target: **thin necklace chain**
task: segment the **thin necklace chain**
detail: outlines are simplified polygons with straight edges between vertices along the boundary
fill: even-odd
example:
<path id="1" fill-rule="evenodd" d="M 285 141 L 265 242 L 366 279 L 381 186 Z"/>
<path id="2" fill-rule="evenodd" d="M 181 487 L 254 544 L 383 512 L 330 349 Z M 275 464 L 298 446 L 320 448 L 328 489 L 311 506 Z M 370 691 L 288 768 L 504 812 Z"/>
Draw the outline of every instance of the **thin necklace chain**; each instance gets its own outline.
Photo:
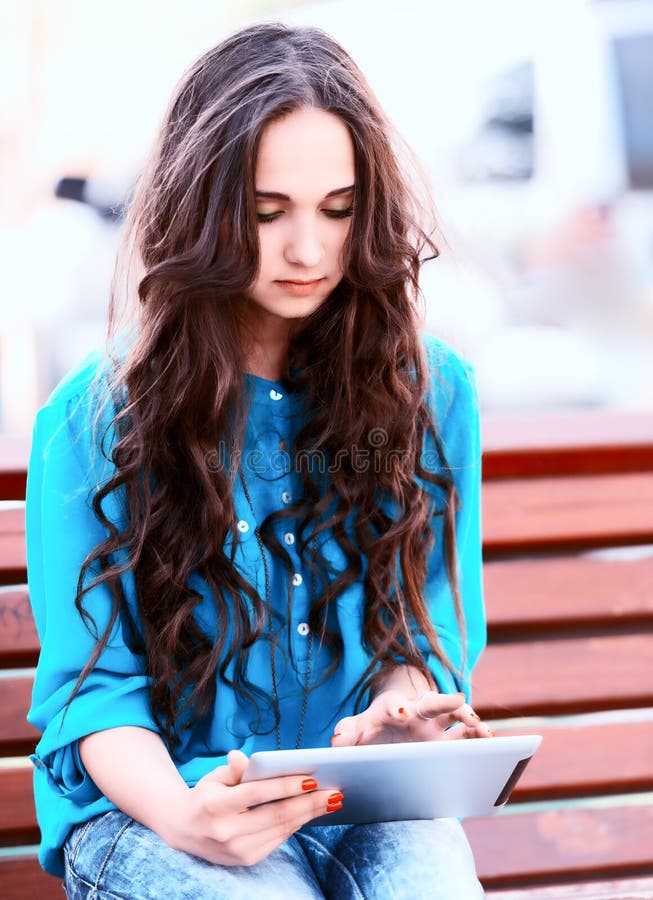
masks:
<path id="1" fill-rule="evenodd" d="M 270 662 L 275 720 L 275 733 L 277 750 L 281 750 L 280 711 L 276 665 L 276 642 L 273 628 L 271 578 L 266 550 L 260 530 L 256 521 L 256 515 L 245 477 L 241 466 L 239 473 L 245 496 L 256 525 L 254 533 L 257 541 L 264 569 L 265 593 L 265 604 L 268 617 L 268 623 L 270 654 Z M 296 741 L 294 749 L 299 749 L 301 742 L 306 717 L 312 664 L 313 634 L 311 630 L 308 642 L 307 659 L 303 690 L 302 706 Z M 315 580 L 312 574 L 311 581 L 311 611 L 314 607 L 315 595 Z M 312 545 L 315 558 L 317 548 L 317 541 L 313 538 Z"/>

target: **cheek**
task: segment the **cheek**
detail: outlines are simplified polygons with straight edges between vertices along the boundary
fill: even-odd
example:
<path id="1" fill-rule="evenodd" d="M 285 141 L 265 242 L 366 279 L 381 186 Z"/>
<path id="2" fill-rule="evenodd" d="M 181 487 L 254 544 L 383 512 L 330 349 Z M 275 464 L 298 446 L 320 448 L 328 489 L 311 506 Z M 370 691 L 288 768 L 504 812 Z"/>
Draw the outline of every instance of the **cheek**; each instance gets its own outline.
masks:
<path id="1" fill-rule="evenodd" d="M 279 251 L 276 245 L 279 241 L 275 241 L 275 236 L 270 228 L 266 231 L 262 229 L 259 232 L 259 250 L 260 272 L 265 273 L 270 270 L 278 256 Z"/>
<path id="2" fill-rule="evenodd" d="M 338 265 L 341 269 L 344 267 L 345 247 L 349 233 L 349 223 L 342 228 L 342 229 L 334 238 L 332 246 L 332 254 Z"/>

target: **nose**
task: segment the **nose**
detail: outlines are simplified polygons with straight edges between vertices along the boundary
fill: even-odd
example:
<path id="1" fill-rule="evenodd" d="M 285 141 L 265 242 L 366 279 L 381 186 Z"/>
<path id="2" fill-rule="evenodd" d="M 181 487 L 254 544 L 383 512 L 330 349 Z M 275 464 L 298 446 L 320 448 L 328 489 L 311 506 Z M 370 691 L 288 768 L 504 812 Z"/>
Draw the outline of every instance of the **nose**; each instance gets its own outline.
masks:
<path id="1" fill-rule="evenodd" d="M 288 263 L 307 269 L 313 269 L 322 262 L 324 255 L 324 248 L 317 223 L 302 218 L 294 224 L 287 238 L 284 251 L 285 258 Z"/>

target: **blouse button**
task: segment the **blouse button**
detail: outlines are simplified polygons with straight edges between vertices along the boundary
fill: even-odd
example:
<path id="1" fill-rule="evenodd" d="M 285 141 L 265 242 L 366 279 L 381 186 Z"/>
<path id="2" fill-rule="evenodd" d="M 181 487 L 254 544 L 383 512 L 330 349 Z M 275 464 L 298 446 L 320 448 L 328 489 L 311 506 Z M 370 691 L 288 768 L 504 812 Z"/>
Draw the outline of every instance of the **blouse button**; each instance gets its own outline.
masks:
<path id="1" fill-rule="evenodd" d="M 295 536 L 291 533 L 286 533 L 284 536 L 284 541 L 288 546 L 293 545 L 295 541 Z"/>
<path id="2" fill-rule="evenodd" d="M 238 521 L 237 526 L 239 532 L 244 533 L 248 532 L 250 527 L 248 522 L 243 519 Z"/>
<path id="3" fill-rule="evenodd" d="M 281 498 L 284 504 L 286 504 L 290 503 L 292 498 L 291 494 L 287 491 L 283 491 L 281 495 Z"/>
<path id="4" fill-rule="evenodd" d="M 304 636 L 309 635 L 310 629 L 308 623 L 302 621 L 297 627 L 297 631 L 299 635 Z"/>
<path id="5" fill-rule="evenodd" d="M 271 389 L 269 393 L 270 398 L 275 401 L 282 399 L 283 395 L 282 393 L 275 390 L 276 389 Z"/>
<path id="6" fill-rule="evenodd" d="M 300 573 L 294 573 L 292 580 L 292 584 L 295 586 L 299 586 L 303 583 L 303 579 Z"/>

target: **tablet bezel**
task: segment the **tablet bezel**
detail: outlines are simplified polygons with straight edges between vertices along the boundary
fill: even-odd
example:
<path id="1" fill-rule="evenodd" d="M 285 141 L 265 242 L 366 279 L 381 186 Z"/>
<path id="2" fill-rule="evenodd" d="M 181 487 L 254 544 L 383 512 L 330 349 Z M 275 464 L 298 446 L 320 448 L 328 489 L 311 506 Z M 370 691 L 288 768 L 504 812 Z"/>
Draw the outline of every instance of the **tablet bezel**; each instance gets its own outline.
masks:
<path id="1" fill-rule="evenodd" d="M 520 776 L 542 740 L 541 735 L 520 735 L 502 737 L 368 745 L 253 752 L 243 780 L 249 781 L 286 775 L 304 775 L 316 778 L 320 789 L 341 790 L 345 796 L 342 810 L 314 820 L 310 824 L 342 824 L 447 817 L 466 818 L 472 816 L 493 815 L 505 805 Z"/>

